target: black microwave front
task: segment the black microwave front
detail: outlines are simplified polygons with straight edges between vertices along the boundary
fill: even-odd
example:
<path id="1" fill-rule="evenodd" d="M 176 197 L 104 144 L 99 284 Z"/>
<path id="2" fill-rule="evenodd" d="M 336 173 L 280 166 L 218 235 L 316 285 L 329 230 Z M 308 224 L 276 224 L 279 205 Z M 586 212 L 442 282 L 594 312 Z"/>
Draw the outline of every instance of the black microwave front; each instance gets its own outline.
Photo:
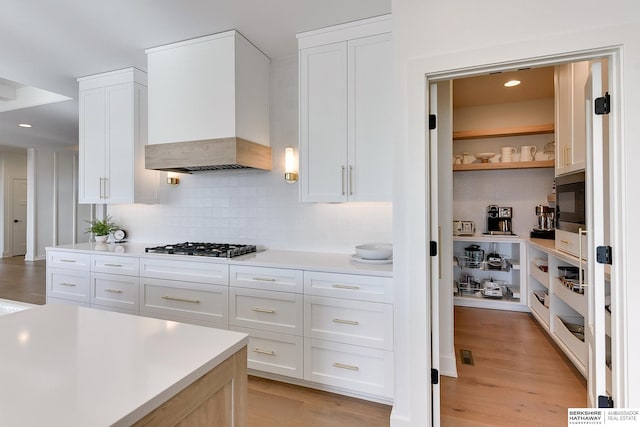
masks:
<path id="1" fill-rule="evenodd" d="M 556 178 L 556 223 L 557 229 L 569 232 L 577 233 L 580 228 L 585 229 L 586 225 L 585 202 L 585 172 L 581 171 Z"/>

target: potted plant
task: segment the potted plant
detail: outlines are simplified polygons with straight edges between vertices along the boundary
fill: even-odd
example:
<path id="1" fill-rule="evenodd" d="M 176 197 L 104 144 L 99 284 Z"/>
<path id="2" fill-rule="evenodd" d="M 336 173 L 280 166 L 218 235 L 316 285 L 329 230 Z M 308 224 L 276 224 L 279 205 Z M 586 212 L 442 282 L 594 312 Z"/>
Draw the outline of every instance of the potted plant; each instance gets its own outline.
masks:
<path id="1" fill-rule="evenodd" d="M 96 242 L 106 242 L 110 233 L 118 229 L 120 227 L 111 221 L 112 218 L 110 216 L 106 216 L 103 220 L 97 219 L 90 220 L 85 221 L 91 225 L 85 230 L 85 232 L 94 234 Z"/>

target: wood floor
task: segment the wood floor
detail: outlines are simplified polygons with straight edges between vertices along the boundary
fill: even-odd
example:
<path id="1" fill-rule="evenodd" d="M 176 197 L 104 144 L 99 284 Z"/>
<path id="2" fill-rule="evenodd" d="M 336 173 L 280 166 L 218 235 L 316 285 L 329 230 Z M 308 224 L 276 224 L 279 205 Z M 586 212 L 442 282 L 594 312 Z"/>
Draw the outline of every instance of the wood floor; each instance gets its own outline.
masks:
<path id="1" fill-rule="evenodd" d="M 564 357 L 532 318 L 525 313 L 455 307 L 455 341 L 458 358 L 458 378 L 441 377 L 442 426 L 567 426 L 567 407 L 586 407 L 586 384 L 583 378 Z M 249 376 L 247 427 L 317 427 L 388 426 L 391 407 L 374 403 Z M 37 304 L 45 304 L 45 261 L 25 262 L 22 257 L 0 259 L 0 298 L 10 299 Z M 460 349 L 472 350 L 475 365 L 471 366 L 460 364 Z"/>
<path id="2" fill-rule="evenodd" d="M 441 377 L 441 422 L 443 426 L 567 426 L 567 407 L 585 407 L 587 403 L 585 379 L 564 356 L 547 335 L 527 313 L 455 307 L 455 343 L 457 358 L 458 378 Z M 460 349 L 472 350 L 474 366 L 461 364 Z"/>

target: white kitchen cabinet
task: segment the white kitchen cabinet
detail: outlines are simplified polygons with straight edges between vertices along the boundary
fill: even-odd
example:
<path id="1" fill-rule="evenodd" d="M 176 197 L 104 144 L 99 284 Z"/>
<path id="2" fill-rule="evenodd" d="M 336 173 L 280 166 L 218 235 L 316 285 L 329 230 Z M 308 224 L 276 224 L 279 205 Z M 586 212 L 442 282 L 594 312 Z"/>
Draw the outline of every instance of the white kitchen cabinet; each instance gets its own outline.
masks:
<path id="1" fill-rule="evenodd" d="M 90 254 L 59 251 L 47 251 L 46 286 L 46 290 L 47 302 L 63 302 L 71 304 L 88 306 L 90 303 Z"/>
<path id="2" fill-rule="evenodd" d="M 302 295 L 288 292 L 280 292 L 240 288 L 231 286 L 229 295 L 230 325 L 251 328 L 296 335 L 302 335 L 303 311 Z"/>
<path id="3" fill-rule="evenodd" d="M 475 237 L 454 237 L 453 245 L 454 255 L 454 304 L 461 306 L 518 311 L 528 311 L 526 300 L 527 291 L 526 268 L 526 254 L 527 246 L 524 239 L 518 237 L 500 236 L 479 236 Z M 480 250 L 484 251 L 482 259 L 477 262 L 466 257 L 466 248 L 475 246 Z M 502 257 L 502 266 L 494 268 L 487 261 L 487 256 L 495 250 Z M 483 290 L 487 281 L 491 281 L 502 291 L 501 295 L 485 294 Z"/>
<path id="4" fill-rule="evenodd" d="M 269 146 L 270 127 L 269 122 L 269 80 L 270 59 L 238 32 L 233 30 L 147 49 L 147 68 L 149 76 L 149 144 L 155 144 L 237 137 L 260 144 Z"/>
<path id="5" fill-rule="evenodd" d="M 158 172 L 145 170 L 144 165 L 144 148 L 147 138 L 147 113 L 146 74 L 134 68 L 127 69 L 79 78 L 79 203 L 154 203 L 157 199 Z"/>
<path id="6" fill-rule="evenodd" d="M 307 202 L 391 201 L 391 165 L 389 160 L 392 156 L 391 125 L 392 48 L 389 17 L 379 17 L 369 20 L 299 34 L 299 83 L 300 167 L 301 201 Z"/>
<path id="7" fill-rule="evenodd" d="M 97 273 L 91 272 L 91 306 L 111 310 L 126 312 L 130 314 L 137 314 L 139 310 L 139 277 L 126 275 L 114 274 Z"/>
<path id="8" fill-rule="evenodd" d="M 556 160 L 555 172 L 557 176 L 585 169 L 586 151 L 586 123 L 585 100 L 585 85 L 589 76 L 589 61 L 585 61 L 555 66 L 555 108 L 556 122 L 555 126 Z"/>

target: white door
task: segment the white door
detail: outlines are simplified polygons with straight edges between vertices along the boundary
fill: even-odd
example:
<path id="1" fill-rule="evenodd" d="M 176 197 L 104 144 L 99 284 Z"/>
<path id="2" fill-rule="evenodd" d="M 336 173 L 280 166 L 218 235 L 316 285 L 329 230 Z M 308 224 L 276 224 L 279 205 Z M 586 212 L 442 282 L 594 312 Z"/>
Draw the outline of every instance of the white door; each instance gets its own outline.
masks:
<path id="1" fill-rule="evenodd" d="M 590 407 L 599 407 L 599 397 L 606 396 L 606 379 L 605 356 L 606 351 L 605 328 L 605 271 L 604 264 L 596 263 L 596 247 L 605 245 L 604 214 L 605 207 L 604 196 L 608 189 L 605 185 L 604 162 L 605 157 L 603 138 L 603 115 L 595 115 L 594 110 L 594 100 L 604 95 L 602 84 L 602 62 L 592 62 L 590 76 L 585 87 L 585 104 L 587 155 L 586 181 L 587 245 L 587 281 L 588 309 L 585 332 L 588 360 L 587 364 L 588 374 L 588 402 Z"/>
<path id="2" fill-rule="evenodd" d="M 12 184 L 12 244 L 11 248 L 12 256 L 22 255 L 26 255 L 26 228 L 27 206 L 27 179 L 14 178 Z"/>
<path id="3" fill-rule="evenodd" d="M 432 387 L 432 427 L 440 426 L 440 338 L 439 334 L 440 330 L 439 290 L 440 280 L 440 252 L 436 255 L 430 257 L 430 275 L 429 279 L 431 316 L 430 324 L 431 336 L 431 363 L 432 375 L 437 369 L 438 377 Z M 439 192 L 438 185 L 438 132 L 437 128 L 429 131 L 429 159 L 426 188 L 429 193 L 426 198 L 428 204 L 427 209 L 428 215 L 426 228 L 430 236 L 428 240 L 437 243 L 438 247 L 442 247 L 440 243 L 439 222 L 438 214 L 439 210 L 438 196 Z M 438 95 L 436 83 L 431 83 L 429 90 L 429 113 L 437 116 L 437 99 Z"/>

